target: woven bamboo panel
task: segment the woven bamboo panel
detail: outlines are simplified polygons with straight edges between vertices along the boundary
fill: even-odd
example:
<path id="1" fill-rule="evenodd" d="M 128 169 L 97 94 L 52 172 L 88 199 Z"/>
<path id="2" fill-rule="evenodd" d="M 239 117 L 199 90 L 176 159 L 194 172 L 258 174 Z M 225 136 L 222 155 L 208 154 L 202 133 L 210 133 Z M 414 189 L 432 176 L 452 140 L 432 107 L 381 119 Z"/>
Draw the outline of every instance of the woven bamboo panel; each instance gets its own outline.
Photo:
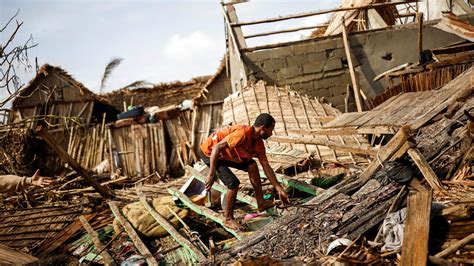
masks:
<path id="1" fill-rule="evenodd" d="M 316 99 L 301 95 L 296 92 L 292 91 L 287 87 L 283 88 L 272 86 L 267 86 L 261 81 L 246 88 L 242 91 L 233 94 L 226 99 L 224 104 L 223 125 L 236 124 L 246 124 L 251 125 L 259 114 L 263 112 L 269 113 L 275 118 L 276 122 L 274 136 L 310 137 L 316 140 L 329 141 L 342 145 L 355 146 L 363 146 L 368 147 L 370 143 L 361 135 L 354 135 L 336 136 L 297 134 L 292 132 L 300 130 L 310 130 L 320 128 L 327 122 L 340 115 L 340 111 L 333 107 Z M 366 155 L 359 155 L 348 152 L 336 151 L 326 146 L 309 144 L 279 143 L 281 149 L 297 150 L 303 152 L 293 160 L 289 160 L 289 165 L 305 158 L 312 153 L 322 162 L 335 162 L 345 164 L 365 164 L 371 161 Z M 270 139 L 267 144 L 270 145 L 277 143 Z M 288 159 L 281 158 L 283 161 Z"/>
<path id="2" fill-rule="evenodd" d="M 44 207 L 32 208 L 21 210 L 4 210 L 0 212 L 0 243 L 9 246 L 9 247 L 31 251 L 40 246 L 46 240 L 53 237 L 64 229 L 80 215 L 82 206 L 73 206 L 65 207 L 59 206 L 57 207 Z"/>

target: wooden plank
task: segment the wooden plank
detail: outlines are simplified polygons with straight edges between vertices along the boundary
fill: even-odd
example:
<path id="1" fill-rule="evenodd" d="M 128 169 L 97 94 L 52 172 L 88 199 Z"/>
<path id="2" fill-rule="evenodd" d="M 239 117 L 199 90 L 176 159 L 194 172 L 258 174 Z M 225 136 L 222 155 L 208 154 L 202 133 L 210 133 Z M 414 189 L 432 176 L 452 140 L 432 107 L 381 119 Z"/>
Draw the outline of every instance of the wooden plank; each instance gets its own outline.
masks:
<path id="1" fill-rule="evenodd" d="M 407 219 L 405 223 L 404 237 L 401 255 L 401 265 L 426 265 L 428 256 L 428 243 L 430 224 L 430 219 L 432 196 L 432 189 L 428 190 L 421 186 L 413 193 L 408 196 Z"/>
<path id="2" fill-rule="evenodd" d="M 424 177 L 431 187 L 432 188 L 436 191 L 440 191 L 444 190 L 444 189 L 438 178 L 424 157 L 418 149 L 414 147 L 415 148 L 409 148 L 407 152 L 413 160 L 420 170 Z"/>
<path id="3" fill-rule="evenodd" d="M 185 238 L 164 218 L 154 209 L 150 205 L 147 201 L 146 197 L 142 195 L 139 197 L 140 201 L 153 218 L 182 246 L 186 249 L 192 254 L 194 255 L 193 258 L 195 263 L 204 262 L 206 258 L 190 241 Z"/>
<path id="4" fill-rule="evenodd" d="M 38 258 L 35 257 L 26 253 L 21 252 L 4 245 L 0 244 L 0 264 L 5 265 L 24 265 L 38 261 Z"/>
<path id="5" fill-rule="evenodd" d="M 206 217 L 221 225 L 224 229 L 233 235 L 238 239 L 241 239 L 243 235 L 239 232 L 229 228 L 224 225 L 224 217 L 223 217 L 217 213 L 208 208 L 194 204 L 186 195 L 176 189 L 171 187 L 172 188 L 168 188 L 168 192 L 172 195 L 180 199 L 185 205 L 198 214 Z"/>
<path id="6" fill-rule="evenodd" d="M 36 253 L 39 257 L 43 257 L 48 255 L 74 235 L 78 231 L 82 228 L 80 220 L 76 219 L 75 221 L 65 228 L 59 233 L 54 235 L 55 236 L 45 241 L 38 249 Z M 90 214 L 88 215 L 84 215 L 85 219 L 89 221 L 96 215 L 94 214 Z"/>
<path id="7" fill-rule="evenodd" d="M 237 192 L 237 200 L 245 203 L 250 205 L 255 208 L 259 208 L 257 202 L 255 198 L 245 194 L 241 192 Z M 205 176 L 200 173 L 199 171 L 188 165 L 186 168 L 196 179 L 204 183 L 206 182 L 205 180 Z M 228 189 L 224 186 L 216 182 L 215 181 L 212 187 L 214 189 L 215 189 L 220 192 L 226 194 Z"/>
<path id="8" fill-rule="evenodd" d="M 351 78 L 354 94 L 356 105 L 358 112 L 362 112 L 363 111 L 360 94 L 356 79 L 350 51 L 350 45 L 348 41 L 347 35 L 347 31 L 344 18 L 343 16 L 342 23 L 342 38 L 343 40 L 346 57 Z"/>
<path id="9" fill-rule="evenodd" d="M 399 131 L 385 146 L 381 148 L 377 154 L 377 160 L 375 160 L 371 163 L 369 165 L 360 176 L 359 178 L 363 180 L 363 181 L 367 181 L 381 168 L 380 161 L 382 162 L 388 160 L 395 153 L 400 149 L 407 140 L 408 136 L 409 127 L 402 127 Z"/>
<path id="10" fill-rule="evenodd" d="M 35 132 L 45 140 L 45 141 L 60 157 L 62 159 L 70 165 L 77 173 L 83 177 L 85 181 L 95 189 L 99 194 L 105 198 L 109 198 L 111 197 L 110 193 L 101 186 L 97 181 L 98 180 L 93 179 L 83 167 L 58 145 L 57 145 L 53 139 L 42 126 L 38 126 Z"/>
<path id="11" fill-rule="evenodd" d="M 117 208 L 117 203 L 113 201 L 109 201 L 108 203 L 110 208 L 112 211 L 115 217 L 119 222 L 125 230 L 142 256 L 146 259 L 148 265 L 158 265 L 158 263 L 152 254 L 148 249 L 127 219 L 122 215 L 121 211 Z"/>
<path id="12" fill-rule="evenodd" d="M 378 153 L 378 149 L 373 147 L 367 146 L 352 146 L 340 144 L 329 140 L 319 140 L 312 138 L 303 137 L 283 136 L 273 136 L 268 140 L 275 142 L 285 143 L 304 144 L 310 144 L 324 146 L 328 147 L 334 150 L 349 152 L 352 152 L 358 154 L 362 154 L 374 156 Z"/>
<path id="13" fill-rule="evenodd" d="M 105 248 L 106 247 L 102 244 L 96 231 L 95 232 L 85 217 L 81 215 L 79 218 L 79 220 L 86 231 L 91 238 L 95 246 L 98 251 L 102 252 L 96 255 L 101 255 L 104 260 L 106 266 L 107 265 L 116 265 L 115 261 Z"/>

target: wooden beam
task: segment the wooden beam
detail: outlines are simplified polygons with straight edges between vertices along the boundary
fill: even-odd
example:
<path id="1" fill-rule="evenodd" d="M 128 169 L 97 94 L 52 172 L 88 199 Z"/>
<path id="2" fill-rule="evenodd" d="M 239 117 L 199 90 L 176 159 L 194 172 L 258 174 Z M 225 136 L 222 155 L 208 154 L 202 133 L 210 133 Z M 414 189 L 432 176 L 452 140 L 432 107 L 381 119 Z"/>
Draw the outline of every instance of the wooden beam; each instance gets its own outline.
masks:
<path id="1" fill-rule="evenodd" d="M 292 32 L 304 30 L 319 28 L 324 28 L 328 26 L 328 24 L 323 24 L 321 25 L 317 25 L 302 27 L 292 28 L 284 30 L 274 31 L 265 32 L 261 33 L 244 36 L 244 38 L 249 39 L 247 38 L 252 38 L 265 36 L 278 34 Z"/>
<path id="2" fill-rule="evenodd" d="M 439 258 L 443 258 L 455 252 L 464 246 L 472 241 L 474 241 L 474 233 L 471 233 L 471 234 L 453 244 L 449 247 L 442 251 L 436 254 L 434 257 Z"/>
<path id="3" fill-rule="evenodd" d="M 422 55 L 421 54 L 423 50 L 423 13 L 421 12 L 417 12 L 416 15 L 418 22 L 418 55 Z M 419 56 L 419 57 L 421 61 L 421 56 Z"/>
<path id="4" fill-rule="evenodd" d="M 431 187 L 432 188 L 436 191 L 440 191 L 444 190 L 444 189 L 438 178 L 424 157 L 421 153 L 417 148 L 409 148 L 408 151 L 409 156 L 411 157 L 420 170 L 424 177 Z"/>
<path id="5" fill-rule="evenodd" d="M 158 265 L 158 263 L 151 252 L 148 249 L 127 219 L 122 215 L 121 211 L 117 208 L 117 203 L 113 201 L 109 201 L 108 203 L 111 210 L 115 217 L 123 227 L 130 238 L 139 252 L 146 260 L 149 265 Z"/>
<path id="6" fill-rule="evenodd" d="M 430 219 L 432 196 L 432 189 L 428 190 L 421 186 L 419 186 L 417 191 L 408 196 L 407 219 L 405 223 L 404 236 L 401 257 L 401 265 L 426 265 L 428 257 L 428 243 L 430 224 Z"/>
<path id="7" fill-rule="evenodd" d="M 250 205 L 255 208 L 259 208 L 257 202 L 255 198 L 245 194 L 241 192 L 237 192 L 237 200 L 245 203 Z M 199 171 L 188 165 L 186 168 L 192 175 L 194 177 L 198 180 L 204 183 L 206 182 L 205 179 L 206 177 L 199 172 Z M 212 187 L 214 189 L 215 189 L 220 192 L 226 194 L 228 189 L 224 186 L 216 182 L 215 181 Z"/>
<path id="8" fill-rule="evenodd" d="M 377 160 L 372 161 L 369 165 L 360 176 L 359 178 L 364 181 L 368 181 L 381 167 L 380 161 L 383 162 L 390 159 L 404 144 L 407 140 L 408 136 L 408 132 L 410 128 L 404 125 L 394 136 L 385 146 L 381 148 L 377 154 Z"/>
<path id="9" fill-rule="evenodd" d="M 292 134 L 320 135 L 332 136 L 335 135 L 346 135 L 369 134 L 374 134 L 378 135 L 385 134 L 394 134 L 397 132 L 395 128 L 391 126 L 384 126 L 362 127 L 362 128 L 347 126 L 349 127 L 340 127 L 334 128 L 328 127 L 328 128 L 304 129 L 288 128 L 288 132 Z"/>
<path id="10" fill-rule="evenodd" d="M 347 35 L 347 31 L 344 18 L 343 16 L 342 23 L 342 37 L 344 45 L 344 48 L 345 52 L 352 83 L 357 110 L 358 112 L 362 112 L 363 111 L 362 106 L 359 89 L 358 87 L 351 56 L 350 50 L 350 46 Z"/>
<path id="11" fill-rule="evenodd" d="M 282 16 L 277 17 L 273 18 L 265 19 L 258 20 L 245 22 L 231 23 L 231 26 L 234 27 L 264 23 L 275 22 L 284 20 L 301 18 L 305 17 L 318 15 L 337 12 L 345 11 L 376 8 L 379 7 L 391 6 L 401 4 L 406 4 L 412 2 L 416 2 L 419 0 L 408 0 L 406 1 L 393 2 L 381 3 L 376 3 L 368 5 L 353 7 L 339 8 L 333 9 L 308 12 L 298 14 Z"/>
<path id="12" fill-rule="evenodd" d="M 349 152 L 374 156 L 378 153 L 378 149 L 373 147 L 367 146 L 366 147 L 362 146 L 350 146 L 336 143 L 332 141 L 328 140 L 318 140 L 313 138 L 305 137 L 280 136 L 279 136 L 273 136 L 268 140 L 275 142 L 285 143 L 304 144 L 308 144 L 324 146 L 328 147 L 335 150 Z"/>
<path id="13" fill-rule="evenodd" d="M 110 254 L 106 251 L 104 246 L 101 242 L 97 233 L 91 226 L 88 221 L 85 217 L 81 215 L 79 218 L 80 222 L 91 238 L 95 246 L 98 251 L 102 250 L 101 251 L 98 255 L 103 254 L 102 257 L 104 259 L 105 265 L 116 265 L 115 261 L 114 260 Z"/>
<path id="14" fill-rule="evenodd" d="M 36 133 L 43 138 L 44 141 L 58 154 L 61 159 L 69 164 L 79 175 L 83 177 L 85 181 L 95 189 L 102 197 L 107 198 L 112 198 L 111 194 L 100 185 L 95 179 L 90 176 L 88 172 L 61 147 L 57 145 L 55 141 L 41 125 L 36 128 Z"/>
<path id="15" fill-rule="evenodd" d="M 309 184 L 308 184 L 303 181 L 297 180 L 298 179 L 293 179 L 287 176 L 280 174 L 275 173 L 277 180 L 281 183 L 286 186 L 292 187 L 299 190 L 312 195 L 315 196 L 324 192 L 325 190 L 316 186 Z M 266 178 L 264 172 L 260 173 L 262 177 Z"/>
<path id="16" fill-rule="evenodd" d="M 225 226 L 224 223 L 224 217 L 223 217 L 217 213 L 208 208 L 194 204 L 186 195 L 176 189 L 171 187 L 172 188 L 168 188 L 168 191 L 171 195 L 176 197 L 180 199 L 183 203 L 185 205 L 198 214 L 206 217 L 221 225 L 224 229 L 233 235 L 238 239 L 242 239 L 242 234 L 239 232 Z"/>
<path id="17" fill-rule="evenodd" d="M 182 246 L 189 251 L 193 255 L 194 263 L 204 262 L 207 258 L 203 254 L 203 253 L 196 248 L 190 241 L 185 238 L 164 218 L 148 203 L 146 197 L 142 195 L 139 196 L 140 201 L 153 218 Z"/>

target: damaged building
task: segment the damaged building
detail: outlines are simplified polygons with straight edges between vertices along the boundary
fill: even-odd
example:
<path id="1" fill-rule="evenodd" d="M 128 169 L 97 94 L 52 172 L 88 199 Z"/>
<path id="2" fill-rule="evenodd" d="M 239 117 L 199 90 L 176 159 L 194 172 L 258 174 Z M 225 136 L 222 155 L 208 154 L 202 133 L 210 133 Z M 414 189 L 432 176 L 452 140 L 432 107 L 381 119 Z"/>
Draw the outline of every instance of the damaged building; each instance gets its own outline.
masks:
<path id="1" fill-rule="evenodd" d="M 339 8 L 239 22 L 239 5 L 247 5 L 246 1 L 222 2 L 227 51 L 213 74 L 181 82 L 146 84 L 142 82 L 104 94 L 93 93 L 59 66 L 44 65 L 13 102 L 11 109 L 3 111 L 5 119 L 0 124 L 0 173 L 4 175 L 33 176 L 36 169 L 53 180 L 47 187 L 30 186 L 20 191 L 1 194 L 0 225 L 0 264 L 17 265 L 72 264 L 128 265 L 189 264 L 280 265 L 306 264 L 339 265 L 365 264 L 434 265 L 474 265 L 474 177 L 473 173 L 474 99 L 474 15 L 471 1 L 451 1 L 450 7 L 443 1 L 342 1 Z M 223 210 L 228 189 L 222 182 L 214 182 L 209 192 L 204 188 L 210 168 L 201 160 L 200 144 L 213 132 L 231 125 L 252 125 L 260 113 L 268 113 L 276 120 L 273 135 L 264 143 L 268 162 L 290 199 L 290 204 L 283 204 L 259 162 L 263 197 L 276 205 L 260 213 L 254 186 L 244 170 L 231 169 L 240 181 L 235 212 L 240 230 L 226 226 Z M 323 24 L 243 35 L 243 27 L 314 16 L 328 14 L 329 20 Z M 249 46 L 246 40 L 305 30 L 311 32 L 300 40 Z"/>

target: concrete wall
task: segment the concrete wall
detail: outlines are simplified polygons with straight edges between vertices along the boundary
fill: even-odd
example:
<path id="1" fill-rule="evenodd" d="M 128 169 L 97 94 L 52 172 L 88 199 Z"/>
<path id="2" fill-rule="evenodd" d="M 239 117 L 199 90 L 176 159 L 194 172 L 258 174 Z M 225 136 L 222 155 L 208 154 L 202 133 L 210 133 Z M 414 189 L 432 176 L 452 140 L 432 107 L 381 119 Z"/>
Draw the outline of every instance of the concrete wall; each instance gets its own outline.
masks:
<path id="1" fill-rule="evenodd" d="M 325 97 L 338 109 L 344 110 L 344 100 L 346 96 L 347 86 L 351 81 L 347 65 L 347 60 L 344 50 L 342 38 L 338 35 L 311 41 L 295 43 L 289 46 L 280 47 L 243 53 L 242 55 L 244 60 L 249 81 L 264 80 L 271 84 L 280 86 L 289 85 L 293 89 L 310 96 Z M 368 98 L 383 92 L 386 85 L 384 80 L 380 82 L 373 82 L 373 78 L 377 75 L 392 68 L 408 62 L 414 62 L 418 61 L 417 42 L 417 25 L 406 25 L 402 27 L 365 32 L 353 33 L 348 36 L 352 51 L 352 59 L 360 86 Z M 427 25 L 423 30 L 423 49 L 439 47 L 462 40 L 458 37 Z M 350 112 L 355 110 L 354 99 L 350 97 L 351 103 L 349 107 Z"/>

